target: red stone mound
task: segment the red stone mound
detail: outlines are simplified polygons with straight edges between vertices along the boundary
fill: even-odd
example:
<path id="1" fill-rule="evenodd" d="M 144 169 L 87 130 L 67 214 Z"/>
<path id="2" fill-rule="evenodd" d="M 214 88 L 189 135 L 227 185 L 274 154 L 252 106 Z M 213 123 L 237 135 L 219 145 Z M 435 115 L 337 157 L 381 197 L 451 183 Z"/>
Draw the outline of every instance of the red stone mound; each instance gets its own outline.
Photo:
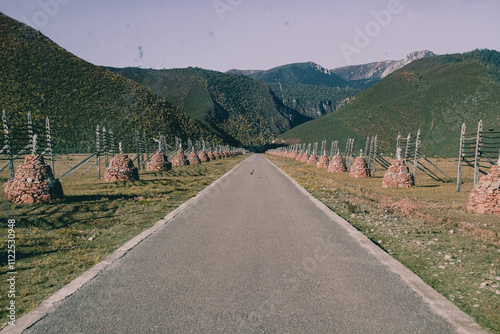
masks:
<path id="1" fill-rule="evenodd" d="M 116 154 L 110 163 L 110 167 L 106 168 L 104 178 L 106 182 L 122 181 L 126 181 L 139 180 L 138 169 L 134 165 L 131 159 L 129 159 L 127 155 Z"/>
<path id="2" fill-rule="evenodd" d="M 338 155 L 333 157 L 332 158 L 328 167 L 328 171 L 331 172 L 346 172 L 347 170 L 346 166 L 342 157 L 343 156 Z"/>
<path id="3" fill-rule="evenodd" d="M 219 152 L 214 152 L 213 154 L 216 160 L 217 159 L 221 159 L 222 158 Z"/>
<path id="4" fill-rule="evenodd" d="M 310 155 L 308 153 L 304 153 L 302 156 L 301 161 L 307 163 L 309 159 Z"/>
<path id="5" fill-rule="evenodd" d="M 168 158 L 162 151 L 158 151 L 151 157 L 151 161 L 146 164 L 146 170 L 149 171 L 164 171 L 171 170 L 172 166 L 172 163 L 168 162 Z"/>
<path id="6" fill-rule="evenodd" d="M 328 156 L 324 155 L 321 155 L 316 165 L 319 168 L 328 168 L 329 164 L 329 160 Z"/>
<path id="7" fill-rule="evenodd" d="M 312 154 L 309 157 L 308 161 L 307 162 L 308 165 L 312 165 L 316 166 L 316 165 L 318 161 L 318 159 L 316 155 Z"/>
<path id="8" fill-rule="evenodd" d="M 175 166 L 185 166 L 189 165 L 189 161 L 181 150 L 178 150 L 176 154 L 172 159 L 172 165 Z"/>
<path id="9" fill-rule="evenodd" d="M 385 188 L 408 188 L 413 186 L 413 177 L 405 163 L 404 160 L 393 160 L 391 165 L 388 169 L 384 176 L 382 186 Z"/>
<path id="10" fill-rule="evenodd" d="M 45 164 L 44 160 L 42 155 L 25 156 L 25 161 L 17 167 L 14 179 L 9 180 L 5 185 L 4 193 L 7 200 L 14 203 L 42 203 L 49 202 L 54 199 L 63 197 L 63 191 L 60 182 L 54 178 L 52 171 L 49 165 Z"/>
<path id="11" fill-rule="evenodd" d="M 202 151 L 198 154 L 198 158 L 199 158 L 201 162 L 206 162 L 210 161 L 210 160 L 209 156 L 208 156 L 206 151 Z"/>
<path id="12" fill-rule="evenodd" d="M 192 165 L 201 164 L 201 161 L 198 156 L 195 152 L 191 152 L 188 157 L 189 164 Z"/>
<path id="13" fill-rule="evenodd" d="M 477 185 L 471 191 L 467 205 L 467 212 L 484 213 L 490 213 L 500 215 L 500 166 L 496 165 L 491 167 L 490 172 L 486 175 L 482 176 Z"/>
<path id="14" fill-rule="evenodd" d="M 210 161 L 211 160 L 216 160 L 216 158 L 213 152 L 211 152 L 211 151 L 207 153 L 207 155 Z"/>
<path id="15" fill-rule="evenodd" d="M 351 167 L 349 175 L 352 178 L 365 178 L 369 177 L 369 171 L 366 164 L 364 157 L 357 157 L 354 163 Z"/>

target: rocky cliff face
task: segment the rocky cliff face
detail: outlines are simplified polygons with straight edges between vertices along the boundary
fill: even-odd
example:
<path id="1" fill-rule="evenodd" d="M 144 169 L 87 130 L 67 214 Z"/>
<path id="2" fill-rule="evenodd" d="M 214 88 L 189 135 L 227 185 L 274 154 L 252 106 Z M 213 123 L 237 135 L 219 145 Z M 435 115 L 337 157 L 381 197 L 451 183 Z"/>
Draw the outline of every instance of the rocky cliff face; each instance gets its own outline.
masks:
<path id="1" fill-rule="evenodd" d="M 331 72 L 336 74 L 345 80 L 362 80 L 377 81 L 383 78 L 406 65 L 418 59 L 429 57 L 436 56 L 433 52 L 426 50 L 409 53 L 404 59 L 398 60 L 382 61 L 365 64 L 342 67 L 331 70 Z"/>
<path id="2" fill-rule="evenodd" d="M 330 113 L 334 111 L 338 108 L 340 103 L 335 100 L 327 99 L 319 101 L 305 101 L 294 99 L 290 100 L 285 100 L 284 103 L 287 107 L 294 110 L 302 115 L 307 117 L 313 119 L 323 116 Z"/>

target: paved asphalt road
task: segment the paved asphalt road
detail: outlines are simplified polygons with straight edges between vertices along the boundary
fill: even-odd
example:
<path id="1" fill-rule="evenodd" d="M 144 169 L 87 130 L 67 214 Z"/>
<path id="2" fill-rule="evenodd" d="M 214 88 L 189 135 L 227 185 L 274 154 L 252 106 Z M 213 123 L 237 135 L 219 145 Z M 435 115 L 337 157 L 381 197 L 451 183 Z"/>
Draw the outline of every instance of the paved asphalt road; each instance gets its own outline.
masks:
<path id="1" fill-rule="evenodd" d="M 322 211 L 285 176 L 260 154 L 250 157 L 194 205 L 182 212 L 161 229 L 142 242 L 61 303 L 51 312 L 24 333 L 247 333 L 456 333 L 455 328 L 431 309 L 421 296 L 408 286 L 403 279 L 358 242 L 351 234 Z"/>

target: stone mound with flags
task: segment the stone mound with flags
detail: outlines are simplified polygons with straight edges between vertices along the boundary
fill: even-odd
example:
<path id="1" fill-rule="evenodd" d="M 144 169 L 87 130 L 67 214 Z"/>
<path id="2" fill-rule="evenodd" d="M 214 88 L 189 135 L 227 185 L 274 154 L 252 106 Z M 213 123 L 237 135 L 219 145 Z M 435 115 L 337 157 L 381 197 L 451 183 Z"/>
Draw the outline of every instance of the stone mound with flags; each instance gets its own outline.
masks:
<path id="1" fill-rule="evenodd" d="M 150 162 L 149 161 L 146 165 L 146 170 L 149 171 L 166 171 L 171 169 L 172 167 L 172 163 L 168 161 L 168 159 L 166 155 L 165 155 L 163 151 L 158 151 L 151 157 Z"/>
<path id="2" fill-rule="evenodd" d="M 24 162 L 17 167 L 14 179 L 9 180 L 5 185 L 4 192 L 6 199 L 11 202 L 20 204 L 31 203 L 44 203 L 49 202 L 54 199 L 63 197 L 63 190 L 60 182 L 55 178 L 49 165 L 45 163 L 42 155 L 34 155 L 30 156 L 26 156 Z"/>
<path id="3" fill-rule="evenodd" d="M 138 169 L 134 165 L 131 159 L 126 155 L 118 154 L 110 161 L 110 166 L 106 169 L 105 173 L 104 178 L 106 182 L 123 181 L 128 181 L 139 180 Z"/>

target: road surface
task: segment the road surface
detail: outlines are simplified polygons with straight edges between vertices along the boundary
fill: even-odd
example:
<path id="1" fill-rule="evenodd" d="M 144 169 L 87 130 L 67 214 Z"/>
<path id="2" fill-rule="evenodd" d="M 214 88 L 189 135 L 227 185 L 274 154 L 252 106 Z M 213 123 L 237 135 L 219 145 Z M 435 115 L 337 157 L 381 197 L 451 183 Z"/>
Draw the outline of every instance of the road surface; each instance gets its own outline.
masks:
<path id="1" fill-rule="evenodd" d="M 77 291 L 58 304 L 43 318 L 23 333 L 333 333 L 457 333 L 457 326 L 431 308 L 432 303 L 410 286 L 407 280 L 361 242 L 355 231 L 349 230 L 311 200 L 287 177 L 261 155 L 252 155 L 201 198 L 96 276 Z"/>

